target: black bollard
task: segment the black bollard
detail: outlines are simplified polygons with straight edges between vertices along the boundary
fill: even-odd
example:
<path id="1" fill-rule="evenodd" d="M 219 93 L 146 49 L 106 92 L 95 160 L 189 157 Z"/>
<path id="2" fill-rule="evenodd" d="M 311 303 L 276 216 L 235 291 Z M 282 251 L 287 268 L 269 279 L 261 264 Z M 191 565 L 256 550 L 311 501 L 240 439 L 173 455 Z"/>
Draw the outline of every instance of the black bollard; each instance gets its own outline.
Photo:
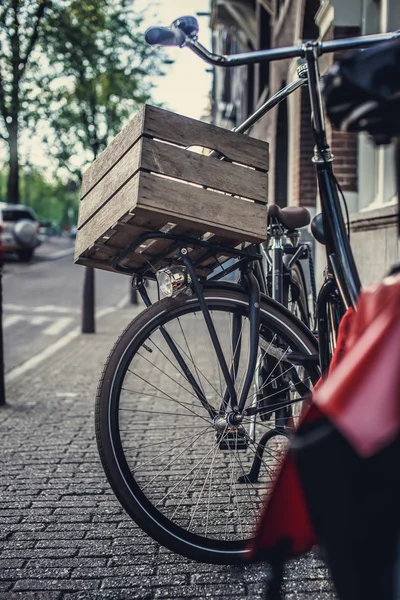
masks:
<path id="1" fill-rule="evenodd" d="M 138 303 L 138 294 L 137 290 L 135 286 L 135 277 L 133 277 L 131 282 L 130 291 L 130 303 L 134 305 L 137 305 Z"/>
<path id="2" fill-rule="evenodd" d="M 87 334 L 95 333 L 95 288 L 94 269 L 90 267 L 85 267 L 84 283 L 83 288 L 82 322 L 82 333 Z"/>
<path id="3" fill-rule="evenodd" d="M 0 406 L 4 406 L 6 403 L 5 387 L 4 366 L 4 356 L 3 333 L 3 306 L 2 308 L 3 300 L 2 286 L 3 266 L 3 250 L 1 246 L 0 251 Z"/>

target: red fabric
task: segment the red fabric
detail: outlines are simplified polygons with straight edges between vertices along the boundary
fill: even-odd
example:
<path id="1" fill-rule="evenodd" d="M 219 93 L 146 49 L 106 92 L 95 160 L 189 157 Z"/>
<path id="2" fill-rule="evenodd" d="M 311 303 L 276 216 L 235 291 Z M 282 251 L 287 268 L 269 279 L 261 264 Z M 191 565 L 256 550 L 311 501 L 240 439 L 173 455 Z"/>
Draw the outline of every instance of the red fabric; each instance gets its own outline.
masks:
<path id="1" fill-rule="evenodd" d="M 356 311 L 349 309 L 342 319 L 339 330 L 336 350 L 330 366 L 328 377 L 318 382 L 314 390 L 314 403 L 304 418 L 304 423 L 317 419 L 322 415 L 329 417 L 358 452 L 364 456 L 371 455 L 393 439 L 400 431 L 400 275 L 386 278 L 379 286 L 362 292 Z M 269 501 L 260 518 L 256 535 L 251 547 L 251 557 L 261 557 L 274 548 L 282 541 L 289 541 L 291 546 L 291 556 L 299 555 L 311 549 L 317 542 L 293 458 L 289 450 L 278 475 Z"/>
<path id="2" fill-rule="evenodd" d="M 315 393 L 314 400 L 322 412 L 331 420 L 360 456 L 367 457 L 372 455 L 394 440 L 400 431 L 400 276 L 387 278 L 377 287 L 363 292 L 358 303 L 356 317 L 351 321 L 346 342 L 346 357 Z"/>
<path id="3" fill-rule="evenodd" d="M 284 461 L 275 482 L 273 491 L 267 505 L 262 514 L 258 525 L 257 532 L 251 547 L 251 558 L 257 557 L 259 559 L 277 546 L 283 540 L 290 542 L 291 552 L 291 557 L 305 553 L 316 544 L 316 537 L 310 521 L 306 503 L 302 490 L 294 460 L 289 451 Z M 319 418 L 319 410 L 313 405 L 304 418 L 308 420 Z"/>
<path id="4" fill-rule="evenodd" d="M 275 482 L 271 496 L 260 518 L 255 538 L 252 543 L 251 550 L 251 556 L 260 558 L 278 545 L 281 540 L 290 541 L 291 557 L 300 555 L 310 550 L 317 542 L 316 536 L 311 523 L 306 503 L 297 471 L 293 458 L 289 451 L 284 460 Z M 339 329 L 335 353 L 330 366 L 329 373 L 331 373 L 345 356 L 348 333 L 355 313 L 353 309 L 349 309 L 343 317 Z M 309 423 L 321 417 L 321 411 L 313 404 L 303 419 L 303 423 Z M 322 378 L 316 383 L 315 390 L 325 381 Z"/>
<path id="5" fill-rule="evenodd" d="M 335 351 L 330 364 L 329 369 L 329 375 L 332 373 L 343 359 L 345 355 L 348 350 L 348 340 L 350 332 L 354 322 L 354 318 L 356 314 L 353 308 L 349 308 L 344 315 L 341 320 L 339 328 L 336 346 Z"/>

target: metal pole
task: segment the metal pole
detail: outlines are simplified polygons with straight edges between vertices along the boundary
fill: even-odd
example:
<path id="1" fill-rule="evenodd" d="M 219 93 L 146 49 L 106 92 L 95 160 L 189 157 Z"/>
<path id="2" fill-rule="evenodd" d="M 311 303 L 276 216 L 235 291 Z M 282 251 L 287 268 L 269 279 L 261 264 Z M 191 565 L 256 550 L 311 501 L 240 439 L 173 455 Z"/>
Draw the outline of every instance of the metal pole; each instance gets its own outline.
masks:
<path id="1" fill-rule="evenodd" d="M 135 278 L 132 278 L 132 279 L 130 287 L 130 303 L 133 305 L 137 305 L 138 303 L 138 293 L 136 287 L 134 286 Z"/>
<path id="2" fill-rule="evenodd" d="M 3 265 L 3 257 L 4 259 L 3 246 L 0 238 L 0 406 L 4 406 L 6 403 L 5 385 L 4 368 L 4 355 L 3 332 L 3 298 L 2 287 Z M 0 233 L 2 229 L 0 226 Z"/>
<path id="3" fill-rule="evenodd" d="M 82 321 L 82 333 L 87 334 L 95 333 L 95 288 L 94 269 L 90 267 L 85 267 L 84 283 L 83 288 L 83 298 Z"/>

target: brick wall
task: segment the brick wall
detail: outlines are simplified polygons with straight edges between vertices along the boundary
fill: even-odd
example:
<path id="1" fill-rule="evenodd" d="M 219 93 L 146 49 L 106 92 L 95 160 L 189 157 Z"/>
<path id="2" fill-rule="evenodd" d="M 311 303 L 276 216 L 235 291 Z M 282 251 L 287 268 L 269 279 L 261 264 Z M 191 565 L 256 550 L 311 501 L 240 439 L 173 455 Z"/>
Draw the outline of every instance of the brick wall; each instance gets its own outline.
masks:
<path id="1" fill-rule="evenodd" d="M 253 127 L 251 134 L 256 137 L 268 141 L 270 145 L 270 171 L 269 198 L 280 205 L 291 204 L 315 207 L 317 195 L 317 186 L 313 161 L 314 141 L 311 125 L 311 114 L 308 87 L 304 87 L 293 94 L 288 100 L 288 107 L 275 108 Z M 276 12 L 270 32 L 271 18 L 264 13 L 258 5 L 255 15 L 258 20 L 258 46 L 284 47 L 299 43 L 299 40 L 318 39 L 319 31 L 315 21 L 315 15 L 320 6 L 320 0 L 289 0 L 280 4 L 280 10 Z M 336 157 L 335 171 L 344 191 L 357 192 L 357 137 L 353 134 L 345 134 L 331 130 L 327 123 L 328 140 Z M 272 62 L 269 67 L 269 96 L 280 89 L 285 81 L 290 81 L 293 76 L 293 60 Z M 359 34 L 358 29 L 346 27 L 330 27 L 325 36 L 325 40 Z M 254 107 L 257 104 L 261 91 L 261 66 L 254 67 L 254 82 L 252 86 Z M 320 69 L 324 70 L 337 58 L 332 55 L 324 55 Z M 266 69 L 263 74 L 266 83 L 268 79 Z M 288 198 L 288 189 L 291 193 Z"/>
<path id="2" fill-rule="evenodd" d="M 357 175 L 358 159 L 357 138 L 357 134 L 340 132 L 332 129 L 329 123 L 327 123 L 328 142 L 331 146 L 332 152 L 335 157 L 334 166 L 335 173 L 341 186 L 343 191 L 356 192 L 358 188 Z M 338 39 L 360 35 L 360 28 L 356 27 L 343 27 L 330 27 L 324 37 L 324 40 Z M 323 71 L 340 58 L 340 53 L 331 54 L 325 55 L 323 63 Z"/>

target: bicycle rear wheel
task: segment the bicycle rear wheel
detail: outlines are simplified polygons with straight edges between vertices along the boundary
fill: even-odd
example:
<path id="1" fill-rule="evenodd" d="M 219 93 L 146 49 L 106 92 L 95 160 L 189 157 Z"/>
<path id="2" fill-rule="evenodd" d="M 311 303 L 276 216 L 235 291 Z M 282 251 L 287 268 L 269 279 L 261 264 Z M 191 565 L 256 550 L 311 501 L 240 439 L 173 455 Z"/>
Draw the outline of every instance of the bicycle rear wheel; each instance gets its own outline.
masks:
<path id="1" fill-rule="evenodd" d="M 295 264 L 291 267 L 290 274 L 290 285 L 287 294 L 287 305 L 290 311 L 308 327 L 311 328 L 306 287 L 303 271 L 299 264 Z"/>
<path id="2" fill-rule="evenodd" d="M 96 433 L 100 455 L 107 477 L 120 503 L 141 528 L 159 542 L 173 551 L 194 559 L 212 563 L 233 564 L 243 562 L 261 508 L 267 499 L 276 469 L 282 459 L 294 421 L 319 375 L 317 368 L 299 368 L 289 359 L 292 353 L 308 355 L 316 353 L 316 343 L 310 333 L 288 311 L 266 298 L 262 300 L 259 346 L 262 357 L 273 359 L 274 368 L 265 375 L 265 382 L 258 382 L 247 401 L 255 413 L 244 417 L 239 426 L 228 425 L 229 406 L 221 415 L 221 403 L 226 389 L 197 298 L 181 295 L 174 299 L 165 299 L 151 306 L 135 319 L 121 336 L 110 355 L 99 385 L 96 407 Z M 206 289 L 204 294 L 228 364 L 236 364 L 235 387 L 239 394 L 245 376 L 249 346 L 248 296 L 237 285 L 226 289 Z M 214 407 L 218 415 L 215 419 L 202 403 L 166 342 L 163 331 L 168 333 L 204 395 L 208 406 Z M 261 419 L 261 410 L 256 402 L 261 388 L 268 394 L 268 409 L 272 416 L 268 423 Z M 289 409 L 287 427 L 281 427 L 279 435 L 270 434 L 275 428 L 274 415 Z M 256 456 L 260 457 L 260 471 L 255 480 L 249 477 Z M 240 323 L 240 334 L 234 349 L 231 339 L 235 321 Z M 260 441 L 267 438 L 265 450 L 261 450 Z"/>

